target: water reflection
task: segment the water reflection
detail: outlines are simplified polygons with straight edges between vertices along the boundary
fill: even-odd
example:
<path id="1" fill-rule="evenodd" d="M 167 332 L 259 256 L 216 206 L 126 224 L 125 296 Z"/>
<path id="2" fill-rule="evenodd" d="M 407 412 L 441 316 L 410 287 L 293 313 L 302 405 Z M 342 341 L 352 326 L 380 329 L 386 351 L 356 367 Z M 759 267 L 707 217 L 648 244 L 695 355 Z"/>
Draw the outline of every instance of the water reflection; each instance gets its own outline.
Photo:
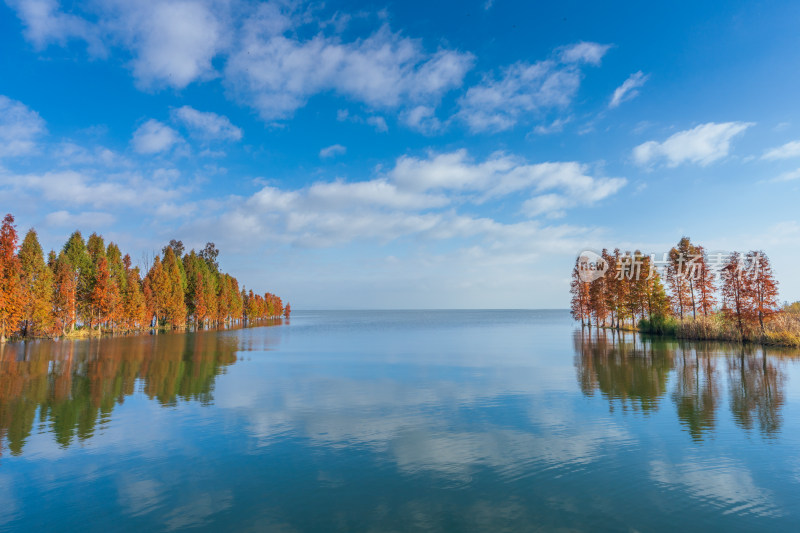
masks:
<path id="1" fill-rule="evenodd" d="M 786 374 L 776 361 L 764 352 L 761 357 L 753 353 L 747 354 L 743 353 L 727 358 L 730 406 L 736 424 L 746 430 L 752 430 L 754 426 L 753 419 L 757 419 L 760 433 L 765 436 L 774 437 L 780 432 L 782 420 L 781 409 L 784 404 Z"/>
<path id="2" fill-rule="evenodd" d="M 607 530 L 715 529 L 790 530 L 797 522 L 798 444 L 790 433 L 792 364 L 764 351 L 731 352 L 730 346 L 656 341 L 609 332 L 573 337 L 574 324 L 566 312 L 562 320 L 523 312 L 449 313 L 317 312 L 295 317 L 291 328 L 254 328 L 231 332 L 7 346 L 0 359 L 0 426 L 7 449 L 0 465 L 0 528 L 31 531 L 52 529 L 217 530 L 527 531 L 536 529 Z M 781 444 L 747 434 L 779 435 Z"/>
<path id="3" fill-rule="evenodd" d="M 716 424 L 716 414 L 720 393 L 716 359 L 706 345 L 690 349 L 683 346 L 676 350 L 674 359 L 676 379 L 672 398 L 682 425 L 690 434 L 694 440 L 701 440 L 704 435 L 713 430 Z"/>
<path id="4" fill-rule="evenodd" d="M 580 387 L 584 394 L 591 396 L 597 389 L 609 402 L 609 407 L 613 410 L 618 403 L 623 409 L 641 410 L 646 413 L 657 410 L 661 399 L 665 393 L 669 374 L 674 365 L 670 352 L 660 345 L 640 343 L 635 336 L 603 331 L 577 332 L 574 338 L 577 357 L 575 361 Z"/>
<path id="5" fill-rule="evenodd" d="M 139 392 L 165 407 L 175 406 L 179 401 L 196 401 L 206 405 L 212 402 L 215 378 L 236 360 L 240 337 L 208 331 L 195 333 L 129 337 L 121 337 L 59 342 L 46 341 L 0 344 L 0 456 L 5 445 L 12 455 L 20 455 L 36 424 L 48 431 L 62 448 L 93 437 L 97 429 L 110 421 L 115 406 L 122 404 L 127 397 Z"/>
<path id="6" fill-rule="evenodd" d="M 797 352 L 777 351 L 772 355 L 767 348 L 708 342 L 697 343 L 649 338 L 623 332 L 596 330 L 574 332 L 575 364 L 579 386 L 585 395 L 593 396 L 597 390 L 606 398 L 612 411 L 618 406 L 647 413 L 657 410 L 668 391 L 682 427 L 698 442 L 713 434 L 716 428 L 720 405 L 725 395 L 722 377 L 726 375 L 730 411 L 737 426 L 747 431 L 756 429 L 764 438 L 773 438 L 781 432 L 781 409 L 784 405 L 786 376 L 785 359 L 798 357 Z"/>

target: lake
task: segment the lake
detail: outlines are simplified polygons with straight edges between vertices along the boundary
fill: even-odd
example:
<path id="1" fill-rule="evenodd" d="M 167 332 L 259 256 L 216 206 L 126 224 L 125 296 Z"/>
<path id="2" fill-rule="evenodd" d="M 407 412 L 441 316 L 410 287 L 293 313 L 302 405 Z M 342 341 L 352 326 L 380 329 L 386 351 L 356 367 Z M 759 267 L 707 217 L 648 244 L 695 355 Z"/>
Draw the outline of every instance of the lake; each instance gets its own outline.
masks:
<path id="1" fill-rule="evenodd" d="M 183 530 L 306 531 L 521 531 L 563 529 L 588 531 L 797 530 L 800 515 L 800 353 L 723 344 L 668 341 L 579 329 L 565 311 L 310 311 L 258 328 L 74 341 L 10 343 L 0 348 L 0 530 L 178 531 Z"/>

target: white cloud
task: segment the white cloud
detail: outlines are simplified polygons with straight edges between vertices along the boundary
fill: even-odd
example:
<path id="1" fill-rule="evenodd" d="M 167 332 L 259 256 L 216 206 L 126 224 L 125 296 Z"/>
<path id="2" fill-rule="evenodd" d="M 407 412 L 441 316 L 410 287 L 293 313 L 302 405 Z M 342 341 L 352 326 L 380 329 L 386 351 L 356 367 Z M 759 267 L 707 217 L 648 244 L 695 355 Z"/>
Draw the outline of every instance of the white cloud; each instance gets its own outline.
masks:
<path id="1" fill-rule="evenodd" d="M 593 43 L 580 43 L 563 49 L 557 54 L 560 60 L 550 59 L 534 63 L 518 62 L 504 69 L 499 77 L 485 76 L 481 83 L 470 88 L 460 100 L 458 116 L 475 132 L 508 130 L 527 115 L 540 113 L 552 109 L 563 109 L 569 106 L 577 93 L 582 79 L 581 63 L 597 65 L 609 46 Z"/>
<path id="2" fill-rule="evenodd" d="M 762 157 L 762 159 L 769 160 L 773 160 L 786 159 L 800 157 L 800 141 L 792 141 L 778 147 L 768 150 Z"/>
<path id="3" fill-rule="evenodd" d="M 769 181 L 776 182 L 783 182 L 792 181 L 800 179 L 800 168 L 795 170 L 782 173 L 776 177 Z"/>
<path id="4" fill-rule="evenodd" d="M 11 3 L 25 26 L 25 37 L 40 49 L 52 43 L 63 46 L 73 39 L 86 41 L 91 55 L 105 55 L 107 45 L 122 45 L 132 53 L 131 67 L 138 85 L 143 88 L 157 88 L 165 86 L 182 88 L 199 79 L 207 79 L 215 75 L 212 60 L 225 49 L 227 34 L 230 30 L 225 4 L 221 2 L 200 0 L 135 2 L 115 1 L 85 5 L 86 16 L 64 13 L 56 0 L 31 0 Z"/>
<path id="5" fill-rule="evenodd" d="M 398 159 L 394 167 L 368 181 L 321 181 L 300 189 L 286 189 L 267 185 L 246 201 L 238 201 L 221 215 L 218 222 L 203 221 L 204 229 L 229 234 L 229 229 L 238 228 L 235 233 L 243 239 L 275 237 L 283 242 L 308 247 L 324 247 L 364 240 L 389 241 L 408 236 L 426 239 L 476 238 L 493 236 L 495 244 L 507 237 L 504 232 L 528 231 L 527 222 L 508 226 L 487 218 L 476 218 L 459 214 L 457 208 L 464 204 L 482 204 L 517 193 L 521 215 L 555 218 L 578 206 L 590 206 L 616 193 L 627 181 L 622 178 L 592 177 L 588 166 L 574 162 L 548 162 L 531 164 L 520 158 L 498 153 L 483 161 L 474 161 L 464 149 L 452 153 L 431 154 L 423 158 L 405 156 Z"/>
<path id="6" fill-rule="evenodd" d="M 430 106 L 420 105 L 401 114 L 401 120 L 411 128 L 424 133 L 430 134 L 435 133 L 441 130 L 443 126 L 435 115 L 435 109 Z"/>
<path id="7" fill-rule="evenodd" d="M 392 179 L 404 187 L 414 190 L 425 190 L 438 189 L 455 191 L 462 190 L 474 191 L 487 189 L 490 185 L 492 180 L 502 173 L 510 171 L 514 166 L 514 162 L 509 158 L 501 156 L 494 157 L 482 163 L 474 163 L 470 158 L 466 150 L 462 149 L 457 151 L 443 154 L 431 154 L 426 158 L 419 158 L 407 156 L 400 157 L 397 161 L 395 167 L 389 173 Z"/>
<path id="8" fill-rule="evenodd" d="M 650 75 L 644 75 L 642 71 L 638 71 L 630 75 L 623 84 L 616 88 L 609 103 L 609 108 L 616 108 L 622 103 L 636 97 L 639 93 L 638 88 L 644 85 L 648 79 Z"/>
<path id="9" fill-rule="evenodd" d="M 401 189 L 384 179 L 376 179 L 371 181 L 351 182 L 336 181 L 332 182 L 318 182 L 309 187 L 306 193 L 308 201 L 312 206 L 317 207 L 323 206 L 341 210 L 363 207 L 385 207 L 402 210 L 417 210 L 448 205 L 449 201 L 446 197 L 439 195 L 430 195 Z"/>
<path id="10" fill-rule="evenodd" d="M 337 155 L 341 155 L 346 153 L 346 147 L 339 144 L 335 144 L 324 148 L 320 150 L 319 155 L 322 158 L 329 158 L 334 157 Z"/>
<path id="11" fill-rule="evenodd" d="M 567 194 L 572 205 L 594 203 L 616 192 L 627 182 L 622 178 L 597 178 L 588 176 L 588 166 L 574 162 L 550 162 L 530 164 L 520 158 L 500 153 L 496 153 L 483 162 L 473 162 L 464 149 L 449 153 L 433 154 L 425 159 L 404 156 L 398 159 L 395 167 L 388 174 L 396 183 L 408 189 L 421 191 L 442 190 L 478 193 L 475 199 L 479 202 L 521 191 L 529 190 L 535 193 L 553 190 L 560 190 Z"/>
<path id="12" fill-rule="evenodd" d="M 141 154 L 153 154 L 166 151 L 170 149 L 181 140 L 180 136 L 175 130 L 164 124 L 154 119 L 150 119 L 139 127 L 133 134 L 132 143 L 134 150 Z"/>
<path id="13" fill-rule="evenodd" d="M 115 217 L 109 213 L 88 211 L 79 213 L 71 213 L 65 210 L 60 210 L 48 214 L 45 218 L 46 224 L 50 226 L 77 228 L 102 228 L 107 227 L 114 223 Z"/>
<path id="14" fill-rule="evenodd" d="M 210 524 L 210 517 L 226 511 L 233 507 L 234 497 L 230 489 L 217 490 L 202 489 L 186 498 L 187 503 L 171 508 L 162 519 L 166 531 L 184 530 L 194 527 Z"/>
<path id="15" fill-rule="evenodd" d="M 104 45 L 121 47 L 131 54 L 130 66 L 138 87 L 148 90 L 170 87 L 180 89 L 194 82 L 223 76 L 231 95 L 257 110 L 266 121 L 288 119 L 314 95 L 331 92 L 376 109 L 401 111 L 419 106 L 436 107 L 444 93 L 461 86 L 465 74 L 475 62 L 472 54 L 442 47 L 434 52 L 427 52 L 420 41 L 392 32 L 386 24 L 364 37 L 348 40 L 341 38 L 342 26 L 313 20 L 309 12 L 278 2 L 268 2 L 238 10 L 235 15 L 230 4 L 220 0 L 203 0 L 90 3 L 74 14 L 65 14 L 56 0 L 35 0 L 11 3 L 25 25 L 27 39 L 40 48 L 52 43 L 64 46 L 72 39 L 85 40 L 96 53 L 104 52 Z M 224 72 L 217 72 L 214 59 L 224 60 Z M 386 124 L 375 123 L 380 131 Z"/>
<path id="16" fill-rule="evenodd" d="M 552 194 L 546 194 L 528 199 L 523 205 L 523 210 L 532 216 L 535 216 L 543 214 L 547 215 L 551 218 L 561 218 L 565 213 L 564 209 L 570 206 L 570 201 L 561 194 Z"/>
<path id="17" fill-rule="evenodd" d="M 257 379 L 246 376 L 243 370 L 234 367 L 235 380 L 220 381 L 214 398 L 223 409 L 236 409 L 250 424 L 250 433 L 258 439 L 260 445 L 269 445 L 285 433 L 296 433 L 329 447 L 350 446 L 354 443 L 381 451 L 394 459 L 399 469 L 411 473 L 426 471 L 468 482 L 476 468 L 491 469 L 502 478 L 516 478 L 532 465 L 588 465 L 602 459 L 602 450 L 610 446 L 634 442 L 633 436 L 615 424 L 587 427 L 585 418 L 576 415 L 570 408 L 543 406 L 541 397 L 569 383 L 570 374 L 548 368 L 534 355 L 524 360 L 506 351 L 492 359 L 493 371 L 489 378 L 457 382 L 436 376 L 422 375 L 411 384 L 403 380 L 386 379 L 367 381 L 341 373 L 334 376 L 315 376 L 310 379 L 279 378 L 275 387 L 260 387 Z M 456 427 L 431 413 L 429 405 L 454 405 L 480 407 L 510 391 L 524 399 L 520 407 L 528 412 L 533 426 L 544 430 L 524 431 L 499 426 L 484 417 L 466 427 Z M 457 357 L 434 350 L 419 357 L 427 364 L 446 365 L 466 369 L 486 368 L 487 360 L 481 355 L 490 341 L 478 337 L 450 340 L 460 347 Z M 395 357 L 390 350 L 373 355 L 388 361 Z M 277 406 L 270 410 L 262 409 L 264 405 Z M 251 385 L 238 387 L 230 383 Z"/>
<path id="18" fill-rule="evenodd" d="M 280 212 L 300 212 L 304 214 L 323 211 L 327 213 L 338 211 L 345 213 L 357 211 L 372 210 L 387 208 L 405 211 L 421 210 L 434 207 L 442 207 L 449 204 L 449 200 L 444 196 L 404 190 L 384 178 L 359 182 L 347 182 L 340 180 L 329 182 L 317 182 L 303 189 L 286 191 L 270 186 L 265 187 L 248 199 L 248 205 L 258 211 L 271 213 Z"/>
<path id="19" fill-rule="evenodd" d="M 380 132 L 388 132 L 388 126 L 384 117 L 376 115 L 369 116 L 365 118 L 358 115 L 352 115 L 347 109 L 341 109 L 337 111 L 337 120 L 341 122 L 365 123 L 370 125 Z"/>
<path id="20" fill-rule="evenodd" d="M 232 124 L 230 120 L 226 117 L 212 112 L 201 112 L 189 106 L 184 106 L 173 111 L 174 119 L 185 125 L 188 128 L 197 136 L 205 139 L 214 140 L 224 140 L 237 141 L 242 138 L 242 130 Z"/>
<path id="21" fill-rule="evenodd" d="M 118 503 L 125 511 L 128 516 L 141 516 L 150 512 L 156 508 L 160 503 L 166 490 L 163 484 L 152 479 L 133 479 L 129 474 L 118 478 Z"/>
<path id="22" fill-rule="evenodd" d="M 774 498 L 771 492 L 756 485 L 749 470 L 727 458 L 721 457 L 710 461 L 693 461 L 677 464 L 671 464 L 661 460 L 650 461 L 651 478 L 660 484 L 679 487 L 702 501 L 707 501 L 741 513 L 749 513 L 765 516 L 777 516 L 781 514 L 773 502 Z"/>
<path id="23" fill-rule="evenodd" d="M 705 166 L 722 158 L 729 154 L 732 139 L 753 125 L 752 123 L 738 122 L 729 122 L 725 123 L 708 123 L 699 125 L 692 129 L 679 132 L 671 136 L 663 142 L 649 141 L 638 146 L 633 151 L 633 160 L 640 165 L 647 165 L 662 160 L 666 161 L 667 166 L 674 167 L 684 163 L 693 163 Z"/>
<path id="24" fill-rule="evenodd" d="M 133 55 L 130 65 L 138 86 L 144 89 L 157 89 L 163 87 L 183 88 L 197 80 L 205 80 L 217 76 L 211 61 L 225 49 L 229 32 L 232 31 L 225 4 L 211 0 L 189 0 L 174 2 L 156 0 L 149 2 L 133 2 L 117 1 L 98 4 L 93 14 L 97 19 L 97 27 L 113 42 L 126 48 Z"/>
<path id="25" fill-rule="evenodd" d="M 41 117 L 22 103 L 0 95 L 0 157 L 27 155 L 35 150 L 38 137 L 45 132 L 45 124 Z"/>
<path id="26" fill-rule="evenodd" d="M 135 173 L 110 176 L 100 171 L 98 176 L 88 173 L 71 170 L 19 175 L 0 172 L 0 186 L 22 194 L 31 193 L 41 200 L 46 200 L 60 206 L 78 207 L 89 206 L 102 209 L 111 206 L 146 207 L 155 209 L 162 203 L 180 197 L 182 190 L 176 187 L 170 189 L 158 180 Z M 52 220 L 59 224 L 67 220 L 66 212 L 56 212 Z"/>
<path id="27" fill-rule="evenodd" d="M 366 118 L 366 123 L 372 125 L 377 131 L 382 132 L 388 132 L 388 126 L 385 119 L 380 116 L 371 116 Z"/>
<path id="28" fill-rule="evenodd" d="M 556 119 L 548 125 L 539 125 L 534 128 L 534 133 L 541 135 L 547 135 L 553 133 L 557 133 L 563 131 L 564 127 L 567 123 L 571 122 L 572 117 L 565 117 Z"/>
<path id="29" fill-rule="evenodd" d="M 560 49 L 560 57 L 562 62 L 567 63 L 578 63 L 582 62 L 594 65 L 599 65 L 606 52 L 611 48 L 611 45 L 606 45 L 590 42 L 580 42 L 575 44 L 564 47 Z"/>
<path id="30" fill-rule="evenodd" d="M 15 10 L 25 27 L 24 34 L 27 40 L 40 50 L 53 43 L 65 46 L 71 39 L 86 41 L 90 52 L 94 55 L 102 55 L 105 51 L 98 28 L 79 16 L 61 12 L 58 0 L 7 0 L 8 5 Z"/>
<path id="31" fill-rule="evenodd" d="M 384 26 L 368 37 L 349 42 L 319 34 L 303 41 L 288 32 L 294 24 L 290 17 L 271 4 L 263 4 L 259 12 L 244 24 L 240 45 L 230 56 L 225 72 L 228 85 L 241 100 L 257 109 L 265 120 L 272 121 L 288 118 L 314 94 L 331 91 L 374 108 L 394 109 L 410 104 L 435 105 L 443 94 L 453 88 L 460 86 L 464 75 L 474 62 L 471 54 L 442 49 L 433 54 L 424 52 L 420 41 L 404 37 Z"/>
<path id="32" fill-rule="evenodd" d="M 130 166 L 130 162 L 111 150 L 102 146 L 86 147 L 70 141 L 65 141 L 58 144 L 53 152 L 59 166 L 86 165 L 118 166 Z"/>

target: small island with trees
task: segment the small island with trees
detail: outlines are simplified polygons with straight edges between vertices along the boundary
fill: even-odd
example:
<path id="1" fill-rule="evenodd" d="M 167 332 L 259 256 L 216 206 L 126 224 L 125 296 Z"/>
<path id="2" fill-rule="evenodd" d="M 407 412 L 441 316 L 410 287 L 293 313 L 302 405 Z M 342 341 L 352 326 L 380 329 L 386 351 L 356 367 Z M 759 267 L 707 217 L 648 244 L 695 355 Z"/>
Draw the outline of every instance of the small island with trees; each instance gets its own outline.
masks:
<path id="1" fill-rule="evenodd" d="M 584 327 L 623 329 L 687 339 L 745 342 L 791 346 L 800 346 L 800 303 L 779 305 L 777 283 L 768 256 L 762 251 L 754 250 L 743 254 L 739 252 L 708 254 L 702 246 L 693 244 L 688 237 L 684 237 L 659 261 L 655 255 L 603 250 L 597 257 L 601 268 L 593 264 L 591 275 L 587 276 L 587 265 L 578 258 L 573 269 L 570 287 L 572 316 Z"/>
<path id="2" fill-rule="evenodd" d="M 288 303 L 284 306 L 280 297 L 270 293 L 257 294 L 240 286 L 236 278 L 220 270 L 217 259 L 219 252 L 213 243 L 208 243 L 203 250 L 185 252 L 183 242 L 173 239 L 152 261 L 144 277 L 128 254 L 123 255 L 118 246 L 112 242 L 106 245 L 102 236 L 93 232 L 85 242 L 79 231 L 73 232 L 60 252 L 50 251 L 46 260 L 35 229 L 29 229 L 20 246 L 13 215 L 7 214 L 0 227 L 0 343 L 12 338 L 84 336 L 108 333 L 124 333 L 192 328 L 198 329 L 245 323 L 290 316 L 291 308 Z"/>

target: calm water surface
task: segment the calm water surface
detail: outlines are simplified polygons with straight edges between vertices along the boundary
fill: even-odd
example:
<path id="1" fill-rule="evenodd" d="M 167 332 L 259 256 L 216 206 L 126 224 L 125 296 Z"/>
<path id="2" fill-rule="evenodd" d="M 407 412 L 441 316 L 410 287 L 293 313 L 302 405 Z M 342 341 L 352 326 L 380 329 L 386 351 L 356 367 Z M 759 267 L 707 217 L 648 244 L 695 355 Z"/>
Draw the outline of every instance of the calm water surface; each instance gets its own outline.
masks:
<path id="1" fill-rule="evenodd" d="M 680 343 L 578 331 L 565 311 L 427 311 L 423 312 L 297 312 L 288 323 L 239 330 L 66 342 L 35 342 L 0 346 L 0 530 L 123 530 L 390 531 L 669 530 L 797 530 L 800 525 L 800 354 L 709 343 Z"/>

